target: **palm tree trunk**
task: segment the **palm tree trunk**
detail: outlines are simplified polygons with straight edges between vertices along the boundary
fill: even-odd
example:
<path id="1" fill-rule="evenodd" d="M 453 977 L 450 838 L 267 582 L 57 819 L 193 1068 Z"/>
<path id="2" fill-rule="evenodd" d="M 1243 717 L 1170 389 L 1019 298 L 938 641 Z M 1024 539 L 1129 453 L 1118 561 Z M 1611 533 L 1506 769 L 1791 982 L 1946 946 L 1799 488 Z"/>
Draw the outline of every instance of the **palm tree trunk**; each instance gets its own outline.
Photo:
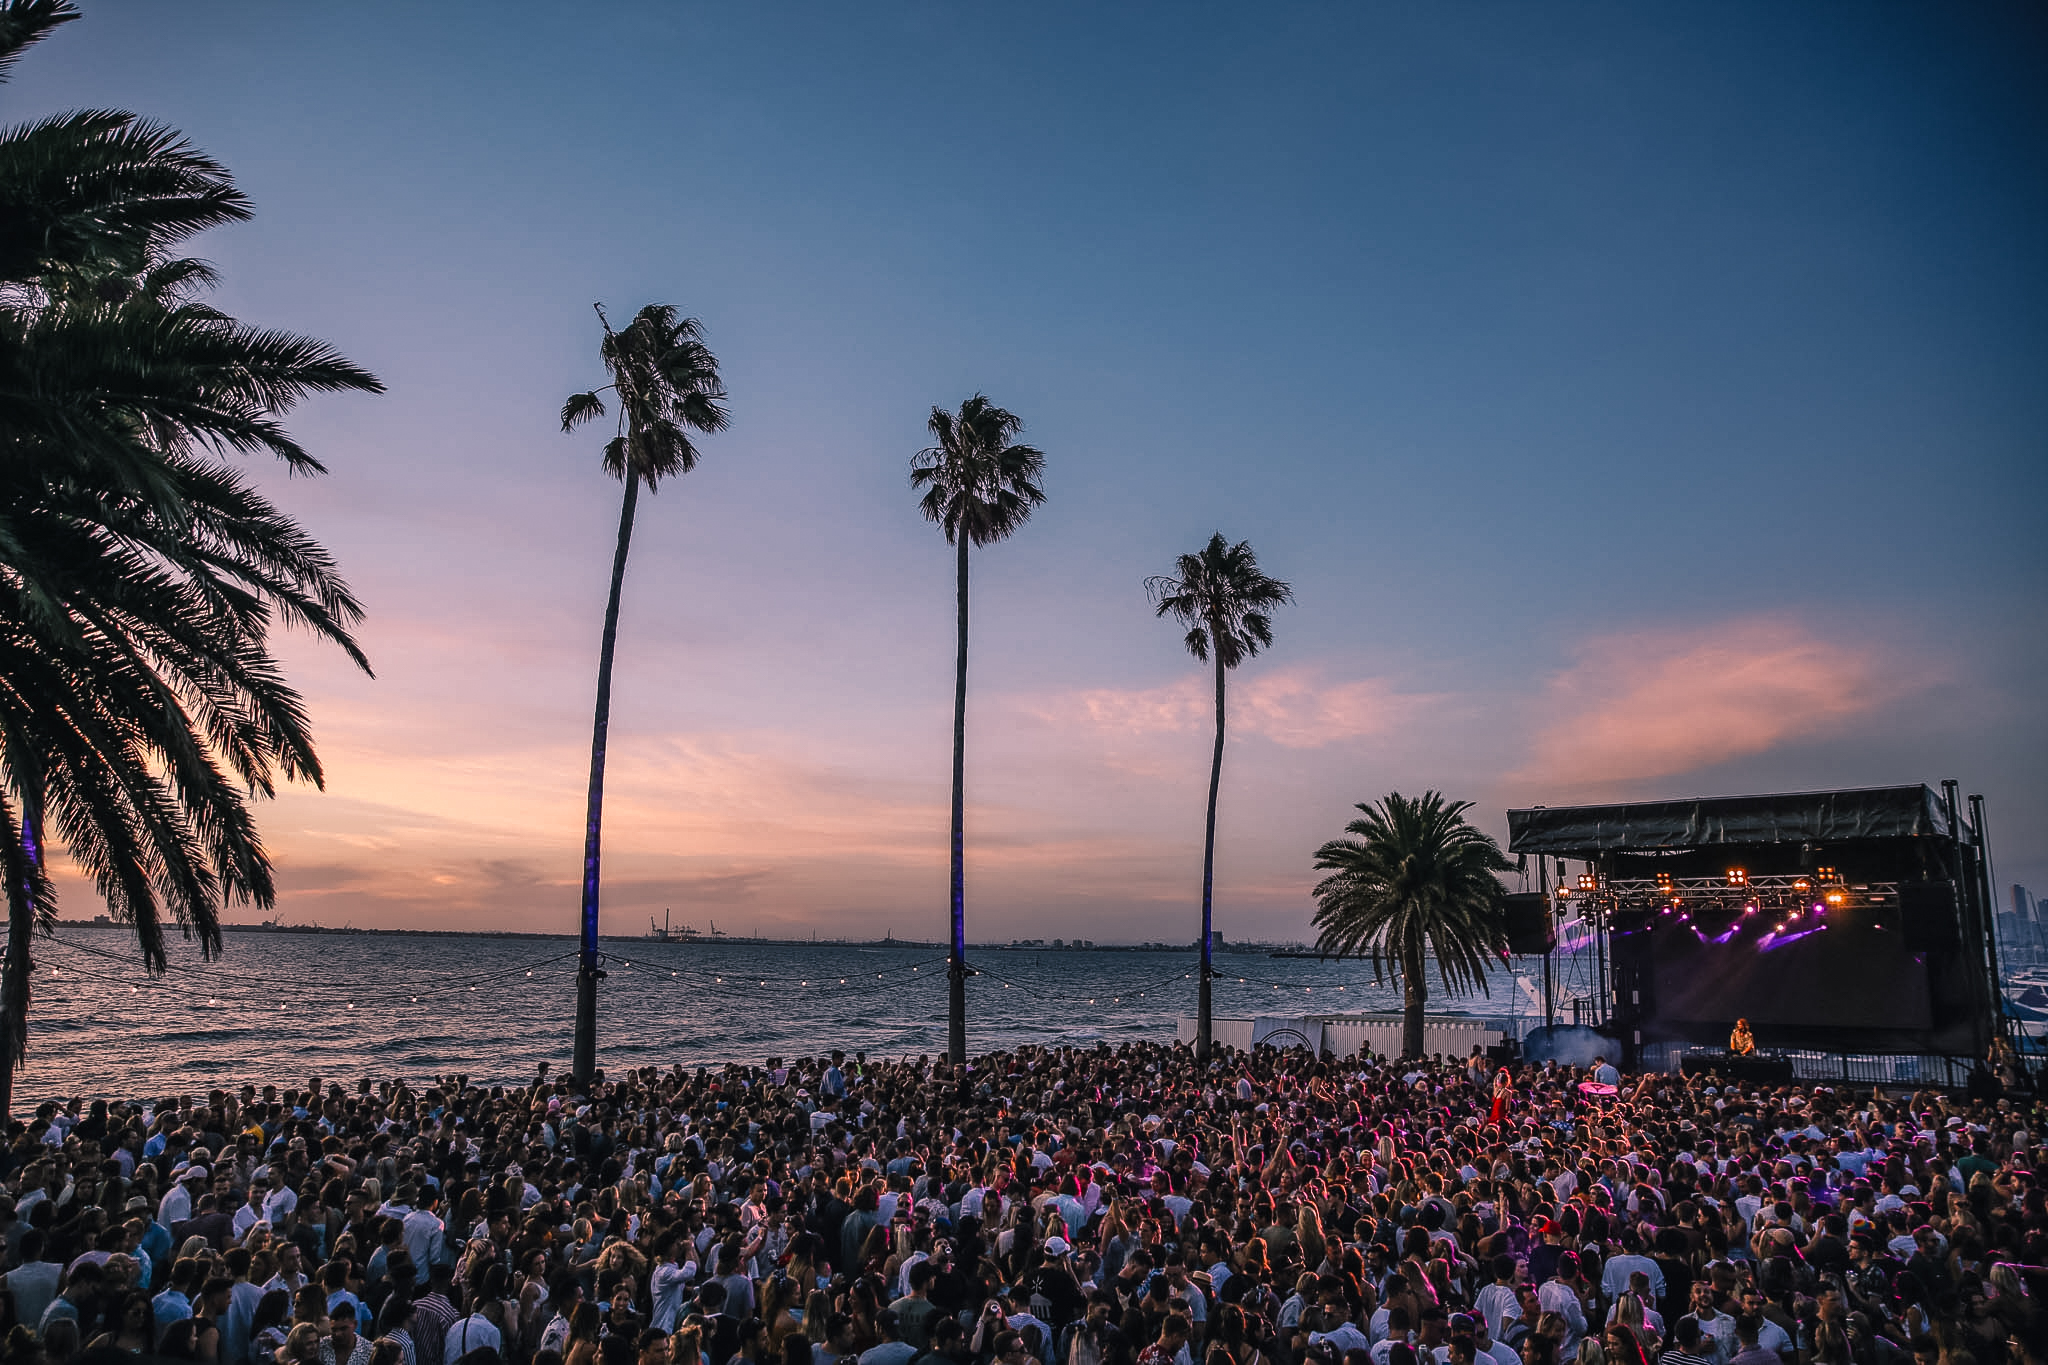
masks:
<path id="1" fill-rule="evenodd" d="M 10 885 L 8 899 L 8 938 L 4 958 L 0 963 L 0 1119 L 12 1117 L 12 1088 L 16 1070 L 25 1059 L 26 1029 L 32 969 L 30 943 L 35 921 L 33 903 L 24 887 Z"/>
<path id="2" fill-rule="evenodd" d="M 0 857 L 0 865 L 7 880 L 8 936 L 4 957 L 0 959 L 0 1120 L 12 1118 L 12 1088 L 16 1072 L 25 1059 L 27 1022 L 33 968 L 31 942 L 36 923 L 33 863 L 39 856 L 39 847 L 25 826 L 17 827 L 12 811 L 0 802 L 0 841 L 4 841 L 7 856 Z"/>
<path id="3" fill-rule="evenodd" d="M 1215 688 L 1216 723 L 1211 775 L 1208 794 L 1202 893 L 1202 917 L 1196 1058 L 1199 1065 L 1206 1066 L 1211 1057 L 1213 1029 L 1211 996 L 1213 969 L 1212 899 L 1216 818 L 1225 735 L 1225 665 L 1220 648 L 1215 650 L 1216 683 Z M 1212 642 L 1216 633 L 1212 628 Z"/>
<path id="4" fill-rule="evenodd" d="M 1403 964 L 1404 1006 L 1403 1035 L 1403 1059 L 1419 1059 L 1424 1053 L 1424 1028 L 1427 991 L 1423 960 L 1419 952 L 1414 952 Z"/>
<path id="5" fill-rule="evenodd" d="M 627 474 L 601 646 L 588 794 L 580 923 L 581 935 L 572 1076 L 579 1083 L 590 1083 L 596 1070 L 597 983 L 605 976 L 599 968 L 598 941 L 602 802 L 615 646 L 623 583 L 637 503 L 638 475 L 630 470 Z"/>
<path id="6" fill-rule="evenodd" d="M 963 526 L 957 536 L 957 630 L 956 687 L 953 741 L 950 844 L 950 929 L 948 1051 L 950 1064 L 960 1066 L 966 1061 L 966 1019 L 964 939 L 964 747 L 967 680 L 969 608 L 969 538 Z"/>

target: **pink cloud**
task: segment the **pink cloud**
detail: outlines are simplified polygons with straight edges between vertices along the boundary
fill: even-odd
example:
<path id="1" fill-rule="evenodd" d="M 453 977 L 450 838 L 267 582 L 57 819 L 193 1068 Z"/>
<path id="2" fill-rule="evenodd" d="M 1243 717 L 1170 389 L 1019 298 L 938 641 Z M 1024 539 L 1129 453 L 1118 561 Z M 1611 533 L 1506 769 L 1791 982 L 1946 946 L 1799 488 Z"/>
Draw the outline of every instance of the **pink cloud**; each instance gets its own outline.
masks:
<path id="1" fill-rule="evenodd" d="M 1255 734 L 1288 748 L 1312 749 L 1383 734 L 1411 712 L 1422 699 L 1396 694 L 1383 679 L 1327 682 L 1319 670 L 1294 668 L 1233 677 L 1228 692 L 1228 725 L 1233 734 Z M 1027 708 L 1051 723 L 1066 724 L 1079 720 L 1097 732 L 1134 737 L 1210 730 L 1214 722 L 1213 675 L 1205 673 L 1149 689 L 1091 689 L 1033 703 Z"/>
<path id="2" fill-rule="evenodd" d="M 1906 686 L 1897 670 L 1870 648 L 1829 640 L 1788 618 L 1766 615 L 1684 630 L 1643 631 L 1597 637 L 1581 649 L 1578 661 L 1551 681 L 1543 707 L 1550 718 L 1536 736 L 1530 762 L 1514 779 L 1622 781 L 1683 773 L 1831 732 L 1900 695 Z"/>

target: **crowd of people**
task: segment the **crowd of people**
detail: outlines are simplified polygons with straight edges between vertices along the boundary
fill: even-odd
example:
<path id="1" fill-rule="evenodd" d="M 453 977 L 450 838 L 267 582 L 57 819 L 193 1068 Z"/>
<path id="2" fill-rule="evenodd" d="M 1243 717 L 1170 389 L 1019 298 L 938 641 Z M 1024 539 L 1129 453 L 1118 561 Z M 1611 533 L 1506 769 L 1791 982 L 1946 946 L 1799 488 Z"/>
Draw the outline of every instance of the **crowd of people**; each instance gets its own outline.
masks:
<path id="1" fill-rule="evenodd" d="M 1453 1058 L 1406 1062 L 1266 1050 L 1198 1065 L 1185 1047 L 1131 1046 L 996 1053 L 954 1070 L 941 1061 L 832 1056 L 712 1070 L 641 1070 L 580 1085 L 542 1073 L 527 1085 L 310 1083 L 141 1102 L 47 1104 L 11 1126 L 0 1184 L 0 1365 L 50 1365 L 144 1354 L 221 1365 L 1651 1365 L 2048 1365 L 2038 1266 L 2048 1264 L 2047 1143 L 2033 1102 L 1820 1086 L 1777 1087 Z"/>

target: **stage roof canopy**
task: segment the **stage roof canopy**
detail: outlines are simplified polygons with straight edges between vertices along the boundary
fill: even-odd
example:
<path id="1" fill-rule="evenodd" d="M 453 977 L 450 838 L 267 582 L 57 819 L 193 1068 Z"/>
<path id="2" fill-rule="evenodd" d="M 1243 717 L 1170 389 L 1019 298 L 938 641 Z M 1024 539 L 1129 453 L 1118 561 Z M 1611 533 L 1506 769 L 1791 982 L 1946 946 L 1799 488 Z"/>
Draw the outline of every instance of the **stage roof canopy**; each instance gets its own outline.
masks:
<path id="1" fill-rule="evenodd" d="M 1923 785 L 1837 791 L 1688 799 L 1599 806 L 1541 807 L 1508 811 L 1509 852 L 1583 858 L 1597 853 L 1797 842 L 1828 843 L 1851 840 L 1947 837 L 1947 814 L 1940 795 Z"/>

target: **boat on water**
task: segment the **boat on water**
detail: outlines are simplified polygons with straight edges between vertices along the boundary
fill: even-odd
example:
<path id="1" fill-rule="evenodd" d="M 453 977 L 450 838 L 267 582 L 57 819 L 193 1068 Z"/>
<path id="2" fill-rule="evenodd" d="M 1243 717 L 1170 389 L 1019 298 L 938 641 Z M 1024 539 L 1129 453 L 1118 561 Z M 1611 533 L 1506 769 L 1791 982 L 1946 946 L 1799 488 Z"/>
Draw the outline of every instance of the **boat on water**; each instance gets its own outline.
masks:
<path id="1" fill-rule="evenodd" d="M 665 909 L 663 921 L 657 925 L 650 917 L 650 930 L 645 937 L 647 941 L 667 943 L 701 941 L 709 939 L 721 939 L 727 936 L 716 927 L 714 920 L 707 931 L 701 931 L 687 924 L 678 927 L 672 926 L 669 910 Z"/>

